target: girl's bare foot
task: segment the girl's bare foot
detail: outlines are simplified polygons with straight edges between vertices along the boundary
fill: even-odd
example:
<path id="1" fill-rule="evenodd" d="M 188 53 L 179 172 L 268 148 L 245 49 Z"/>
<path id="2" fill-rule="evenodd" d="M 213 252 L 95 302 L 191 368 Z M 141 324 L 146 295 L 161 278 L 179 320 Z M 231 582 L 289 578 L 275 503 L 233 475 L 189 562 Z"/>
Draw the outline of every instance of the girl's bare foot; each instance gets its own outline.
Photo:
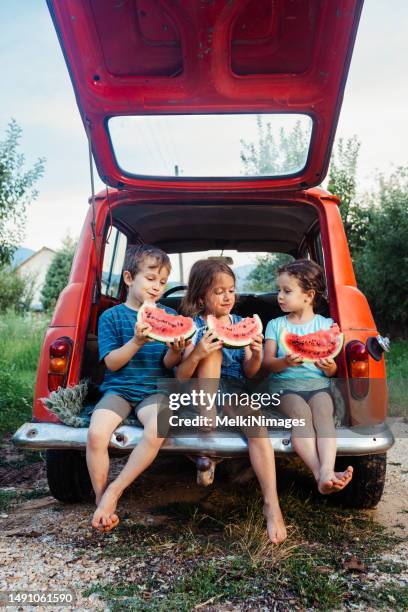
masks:
<path id="1" fill-rule="evenodd" d="M 353 474 L 353 467 L 348 465 L 347 469 L 342 472 L 336 472 L 334 473 L 337 479 L 341 481 L 341 485 L 334 485 L 336 486 L 336 490 L 340 490 L 344 488 L 351 481 Z"/>
<path id="2" fill-rule="evenodd" d="M 339 472 L 329 471 L 321 472 L 320 476 L 317 483 L 318 485 L 318 489 L 321 494 L 330 494 L 342 490 L 350 481 L 352 477 L 353 469 L 350 465 L 344 472 Z"/>
<path id="3" fill-rule="evenodd" d="M 105 491 L 92 518 L 92 526 L 96 529 L 104 531 L 109 531 L 118 525 L 119 519 L 115 512 L 120 495 L 115 492 L 112 486 L 109 486 Z"/>
<path id="4" fill-rule="evenodd" d="M 267 523 L 267 530 L 270 541 L 274 544 L 280 544 L 285 540 L 287 536 L 287 532 L 283 517 L 279 506 L 272 508 L 267 504 L 265 502 L 264 509 L 264 515 L 266 519 Z"/>

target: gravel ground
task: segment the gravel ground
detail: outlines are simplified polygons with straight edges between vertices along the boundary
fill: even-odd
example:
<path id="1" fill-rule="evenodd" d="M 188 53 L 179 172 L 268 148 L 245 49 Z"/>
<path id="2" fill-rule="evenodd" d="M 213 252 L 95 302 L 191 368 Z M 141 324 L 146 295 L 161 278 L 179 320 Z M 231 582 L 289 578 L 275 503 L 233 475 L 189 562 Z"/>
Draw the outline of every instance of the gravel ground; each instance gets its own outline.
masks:
<path id="1" fill-rule="evenodd" d="M 36 498 L 12 506 L 0 515 L 0 556 L 2 560 L 0 572 L 0 591 L 8 590 L 19 591 L 47 590 L 56 591 L 67 589 L 75 591 L 76 603 L 70 607 L 23 606 L 20 610 L 107 610 L 106 605 L 94 594 L 87 597 L 82 594 L 90 583 L 108 584 L 119 577 L 118 571 L 121 558 L 103 558 L 100 554 L 101 546 L 105 546 L 108 538 L 115 542 L 115 534 L 104 535 L 91 531 L 89 524 L 93 509 L 92 505 L 64 506 L 51 497 Z M 392 554 L 385 554 L 383 561 L 408 562 L 407 538 L 408 534 L 408 424 L 399 423 L 395 431 L 398 436 L 396 443 L 389 453 L 387 480 L 383 498 L 377 509 L 368 512 L 377 521 L 399 536 L 405 536 L 405 541 L 394 548 Z M 192 464 L 182 478 L 176 472 L 170 479 L 165 470 L 158 466 L 140 479 L 138 486 L 124 495 L 122 511 L 126 509 L 139 524 L 158 524 L 167 518 L 150 512 L 156 507 L 174 500 L 194 501 L 203 497 L 203 491 L 194 484 L 194 468 Z M 34 463 L 15 470 L 0 468 L 0 490 L 4 493 L 23 495 L 29 491 L 47 488 L 42 464 Z M 3 448 L 9 451 L 8 460 L 21 456 L 17 451 L 11 450 L 9 443 L 3 443 Z M 379 584 L 389 581 L 389 573 L 375 574 Z M 408 572 L 399 575 L 398 579 L 401 584 L 408 584 Z"/>

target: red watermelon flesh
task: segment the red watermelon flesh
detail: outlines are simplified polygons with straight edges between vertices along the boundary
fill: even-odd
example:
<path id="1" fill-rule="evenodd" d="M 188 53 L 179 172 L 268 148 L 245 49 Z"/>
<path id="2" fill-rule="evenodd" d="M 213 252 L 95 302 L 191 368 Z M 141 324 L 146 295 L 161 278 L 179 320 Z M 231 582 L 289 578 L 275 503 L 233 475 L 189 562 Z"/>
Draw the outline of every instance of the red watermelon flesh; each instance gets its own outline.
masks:
<path id="1" fill-rule="evenodd" d="M 144 303 L 138 312 L 138 322 L 148 323 L 152 328 L 149 338 L 164 343 L 168 342 L 172 343 L 177 338 L 183 338 L 186 340 L 192 337 L 196 333 L 196 328 L 192 318 L 179 315 L 174 315 L 167 312 L 163 309 L 148 303 Z"/>
<path id="2" fill-rule="evenodd" d="M 222 324 L 216 317 L 208 314 L 207 321 L 207 326 L 209 330 L 213 330 L 226 347 L 233 348 L 241 348 L 250 344 L 255 337 L 261 334 L 263 329 L 261 320 L 258 315 L 244 318 L 237 323 Z"/>
<path id="3" fill-rule="evenodd" d="M 287 354 L 294 353 L 300 355 L 305 362 L 312 362 L 324 358 L 333 358 L 337 356 L 343 346 L 344 336 L 335 322 L 328 330 L 320 330 L 317 332 L 301 335 L 290 333 L 285 327 L 281 333 L 280 339 L 283 349 Z"/>

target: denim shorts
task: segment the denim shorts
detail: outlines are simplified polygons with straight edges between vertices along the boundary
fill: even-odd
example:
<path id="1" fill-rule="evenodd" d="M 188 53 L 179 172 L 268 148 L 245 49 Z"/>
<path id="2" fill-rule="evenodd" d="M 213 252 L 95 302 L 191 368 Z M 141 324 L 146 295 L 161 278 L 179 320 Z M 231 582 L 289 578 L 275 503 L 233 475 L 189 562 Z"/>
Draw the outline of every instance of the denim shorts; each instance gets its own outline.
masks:
<path id="1" fill-rule="evenodd" d="M 291 394 L 297 395 L 301 397 L 307 402 L 315 395 L 319 393 L 327 393 L 331 398 L 330 388 L 328 387 L 322 387 L 324 388 L 307 391 L 292 390 L 288 389 L 284 389 L 280 395 L 281 398 L 286 395 Z"/>

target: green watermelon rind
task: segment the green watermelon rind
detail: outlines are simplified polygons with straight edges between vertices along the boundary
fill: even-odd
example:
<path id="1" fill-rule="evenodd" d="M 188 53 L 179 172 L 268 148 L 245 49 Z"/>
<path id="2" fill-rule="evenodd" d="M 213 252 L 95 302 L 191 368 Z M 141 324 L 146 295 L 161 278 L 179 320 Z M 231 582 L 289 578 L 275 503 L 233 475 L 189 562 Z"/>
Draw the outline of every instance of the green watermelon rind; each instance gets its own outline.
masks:
<path id="1" fill-rule="evenodd" d="M 335 350 L 327 355 L 323 357 L 310 358 L 302 355 L 300 351 L 294 351 L 298 354 L 302 356 L 302 360 L 307 363 L 313 363 L 319 359 L 324 358 L 335 358 L 340 352 L 342 348 L 344 341 L 344 335 L 341 331 L 336 335 L 339 340 L 338 344 Z M 281 330 L 279 340 L 282 348 L 287 355 L 294 352 L 292 348 L 285 341 L 287 333 L 288 334 L 294 335 L 293 332 L 289 332 L 289 331 L 286 327 Z M 328 330 L 318 330 L 321 331 L 329 332 L 329 328 Z M 309 335 L 314 335 L 312 334 L 306 334 Z"/>
<path id="2" fill-rule="evenodd" d="M 252 337 L 247 340 L 231 341 L 233 340 L 223 338 L 220 334 L 217 333 L 217 338 L 223 342 L 223 347 L 228 348 L 234 349 L 238 349 L 243 348 L 250 345 L 253 339 Z M 217 319 L 210 314 L 207 318 L 207 330 L 217 331 L 213 325 L 213 319 Z M 256 335 L 262 334 L 263 328 L 262 322 L 260 318 L 257 314 L 252 315 L 254 316 L 248 318 L 254 318 L 258 323 L 258 334 Z"/>
<path id="3" fill-rule="evenodd" d="M 176 337 L 183 337 L 185 341 L 186 341 L 193 337 L 197 330 L 196 326 L 193 320 L 191 318 L 192 326 L 190 330 L 184 334 L 177 336 L 171 336 L 173 337 L 159 335 L 152 332 L 148 334 L 148 338 L 166 344 L 168 343 L 173 344 Z M 138 312 L 137 318 L 137 322 L 143 322 L 143 313 L 146 306 L 150 307 L 154 307 L 159 309 L 159 307 L 153 304 L 143 303 Z M 167 314 L 169 314 L 165 309 L 161 309 Z"/>

